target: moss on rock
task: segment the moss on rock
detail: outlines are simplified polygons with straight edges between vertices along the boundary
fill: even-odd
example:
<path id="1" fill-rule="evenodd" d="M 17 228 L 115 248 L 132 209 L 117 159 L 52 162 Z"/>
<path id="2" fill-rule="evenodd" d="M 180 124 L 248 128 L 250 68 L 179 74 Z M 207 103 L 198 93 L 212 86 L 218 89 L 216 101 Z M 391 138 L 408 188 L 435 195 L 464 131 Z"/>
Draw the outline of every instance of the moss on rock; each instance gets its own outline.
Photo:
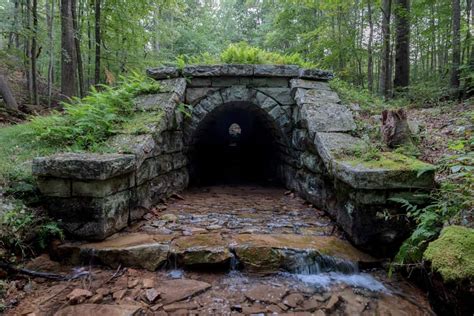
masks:
<path id="1" fill-rule="evenodd" d="M 382 152 L 377 155 L 376 159 L 367 160 L 362 158 L 352 157 L 343 160 L 349 163 L 353 166 L 359 166 L 371 169 L 380 169 L 403 170 L 430 170 L 435 168 L 431 164 L 425 163 L 421 161 L 398 153 L 392 152 Z"/>
<path id="2" fill-rule="evenodd" d="M 474 279 L 474 229 L 458 226 L 450 226 L 443 229 L 442 233 L 438 239 L 430 243 L 423 256 L 425 260 L 430 261 L 434 270 L 440 273 L 445 281 L 459 281 L 465 279 Z"/>

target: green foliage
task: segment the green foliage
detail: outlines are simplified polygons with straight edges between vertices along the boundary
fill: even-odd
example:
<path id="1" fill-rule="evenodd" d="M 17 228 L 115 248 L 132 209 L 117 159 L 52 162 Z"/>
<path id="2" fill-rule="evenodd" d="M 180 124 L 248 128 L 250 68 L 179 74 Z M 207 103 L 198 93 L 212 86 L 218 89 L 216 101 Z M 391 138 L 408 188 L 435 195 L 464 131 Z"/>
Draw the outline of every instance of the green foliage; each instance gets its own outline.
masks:
<path id="1" fill-rule="evenodd" d="M 190 105 L 182 103 L 180 103 L 177 107 L 178 111 L 182 113 L 187 118 L 191 118 L 191 115 L 193 107 Z"/>
<path id="2" fill-rule="evenodd" d="M 435 239 L 441 230 L 441 227 L 446 223 L 457 223 L 464 224 L 464 212 L 471 212 L 474 208 L 474 201 L 472 198 L 474 191 L 474 154 L 471 149 L 473 138 L 469 140 L 457 142 L 452 146 L 458 150 L 458 154 L 446 158 L 441 161 L 438 168 L 440 172 L 447 175 L 441 184 L 440 188 L 434 191 L 431 195 L 432 202 L 427 206 L 421 208 L 408 202 L 409 201 L 398 199 L 392 199 L 396 202 L 401 203 L 408 211 L 407 216 L 415 221 L 416 228 L 409 238 L 403 243 L 395 257 L 393 267 L 410 263 L 416 263 L 421 261 L 424 252 L 429 242 Z"/>
<path id="3" fill-rule="evenodd" d="M 425 260 L 430 260 L 432 269 L 438 271 L 442 276 L 445 281 L 461 281 L 464 279 L 470 279 L 474 278 L 474 229 L 460 226 L 447 226 L 441 233 L 440 237 L 436 240 L 430 243 L 423 256 Z"/>
<path id="4" fill-rule="evenodd" d="M 269 52 L 259 48 L 250 46 L 248 43 L 242 42 L 230 45 L 221 53 L 220 58 L 222 62 L 232 64 L 289 64 L 298 65 L 304 67 L 313 67 L 314 65 L 305 61 L 298 53 L 287 55 L 271 52 Z"/>
<path id="5" fill-rule="evenodd" d="M 56 147 L 69 147 L 73 150 L 94 150 L 99 146 L 109 137 L 118 133 L 119 127 L 130 119 L 134 110 L 133 98 L 140 94 L 157 92 L 160 88 L 157 81 L 135 74 L 127 78 L 123 77 L 121 82 L 117 87 L 101 86 L 102 91 L 98 91 L 93 88 L 90 94 L 82 99 L 75 99 L 71 102 L 64 104 L 64 113 L 55 113 L 46 117 L 35 117 L 31 119 L 31 135 L 37 140 Z"/>
<path id="6" fill-rule="evenodd" d="M 0 215 L 0 248 L 2 249 L 7 260 L 12 260 L 17 253 L 25 256 L 34 254 L 34 248 L 44 249 L 52 238 L 64 238 L 63 232 L 59 227 L 57 223 L 52 221 L 48 218 L 26 207 L 17 199 L 12 201 L 3 201 L 1 206 L 2 212 Z"/>
<path id="7" fill-rule="evenodd" d="M 341 99 L 344 103 L 349 104 L 354 103 L 359 105 L 362 110 L 371 114 L 380 114 L 383 108 L 388 106 L 381 98 L 376 96 L 365 90 L 355 86 L 347 82 L 337 78 L 330 81 L 329 85 L 337 92 Z"/>

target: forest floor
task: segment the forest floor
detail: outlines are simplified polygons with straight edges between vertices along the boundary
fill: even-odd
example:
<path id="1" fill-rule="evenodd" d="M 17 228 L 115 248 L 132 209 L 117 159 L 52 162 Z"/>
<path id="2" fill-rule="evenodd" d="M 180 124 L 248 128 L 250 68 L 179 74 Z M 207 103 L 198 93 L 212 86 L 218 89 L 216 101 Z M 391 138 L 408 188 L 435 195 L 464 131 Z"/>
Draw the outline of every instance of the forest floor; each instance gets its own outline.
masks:
<path id="1" fill-rule="evenodd" d="M 132 315 L 136 312 L 148 315 L 216 315 L 274 313 L 296 315 L 427 315 L 432 314 L 426 295 L 397 275 L 389 279 L 383 269 L 374 269 L 345 274 L 332 272 L 316 274 L 273 273 L 264 275 L 235 270 L 219 271 L 208 269 L 198 271 L 184 270 L 162 270 L 152 272 L 140 269 L 88 266 L 74 267 L 51 261 L 47 255 L 35 258 L 25 266 L 29 269 L 47 271 L 65 275 L 72 272 L 85 274 L 83 278 L 70 281 L 53 281 L 40 278 L 20 278 L 9 283 L 5 302 L 11 307 L 5 315 L 91 315 L 100 313 L 106 315 Z M 343 239 L 343 234 L 323 212 L 314 208 L 295 195 L 283 189 L 251 186 L 221 186 L 189 189 L 166 204 L 159 205 L 141 221 L 127 230 L 161 234 L 180 234 L 184 236 L 201 236 L 208 233 L 225 235 L 234 233 L 241 234 L 261 233 L 270 236 L 274 234 L 317 236 L 336 236 Z M 211 246 L 215 241 L 209 240 Z"/>

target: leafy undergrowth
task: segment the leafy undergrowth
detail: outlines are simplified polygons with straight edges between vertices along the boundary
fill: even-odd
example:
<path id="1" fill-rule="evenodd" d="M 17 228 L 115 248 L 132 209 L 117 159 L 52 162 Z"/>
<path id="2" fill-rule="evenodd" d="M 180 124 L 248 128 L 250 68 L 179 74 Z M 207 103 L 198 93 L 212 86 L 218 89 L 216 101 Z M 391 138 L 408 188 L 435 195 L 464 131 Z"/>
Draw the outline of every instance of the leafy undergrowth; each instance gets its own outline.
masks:
<path id="1" fill-rule="evenodd" d="M 196 56 L 181 55 L 176 59 L 176 63 L 179 68 L 183 68 L 187 65 L 193 65 L 198 64 L 203 65 L 220 64 L 224 63 L 231 64 L 257 64 L 298 65 L 302 67 L 310 68 L 315 67 L 315 65 L 307 61 L 300 55 L 296 53 L 290 55 L 267 51 L 258 47 L 254 47 L 245 42 L 231 44 L 219 55 L 212 55 L 208 53 L 204 53 Z"/>

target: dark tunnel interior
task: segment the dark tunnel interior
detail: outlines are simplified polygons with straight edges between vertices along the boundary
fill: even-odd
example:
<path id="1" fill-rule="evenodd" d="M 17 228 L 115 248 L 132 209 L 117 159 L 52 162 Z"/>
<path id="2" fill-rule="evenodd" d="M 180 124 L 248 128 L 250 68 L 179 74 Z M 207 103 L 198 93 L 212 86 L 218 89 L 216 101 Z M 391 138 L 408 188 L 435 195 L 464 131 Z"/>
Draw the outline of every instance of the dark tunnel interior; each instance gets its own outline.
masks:
<path id="1" fill-rule="evenodd" d="M 235 102 L 220 106 L 205 117 L 195 132 L 194 144 L 189 154 L 191 165 L 191 184 L 198 185 L 231 184 L 246 184 L 275 185 L 279 184 L 277 172 L 280 158 L 278 139 L 278 132 L 272 119 L 266 112 L 254 105 L 246 102 Z"/>

